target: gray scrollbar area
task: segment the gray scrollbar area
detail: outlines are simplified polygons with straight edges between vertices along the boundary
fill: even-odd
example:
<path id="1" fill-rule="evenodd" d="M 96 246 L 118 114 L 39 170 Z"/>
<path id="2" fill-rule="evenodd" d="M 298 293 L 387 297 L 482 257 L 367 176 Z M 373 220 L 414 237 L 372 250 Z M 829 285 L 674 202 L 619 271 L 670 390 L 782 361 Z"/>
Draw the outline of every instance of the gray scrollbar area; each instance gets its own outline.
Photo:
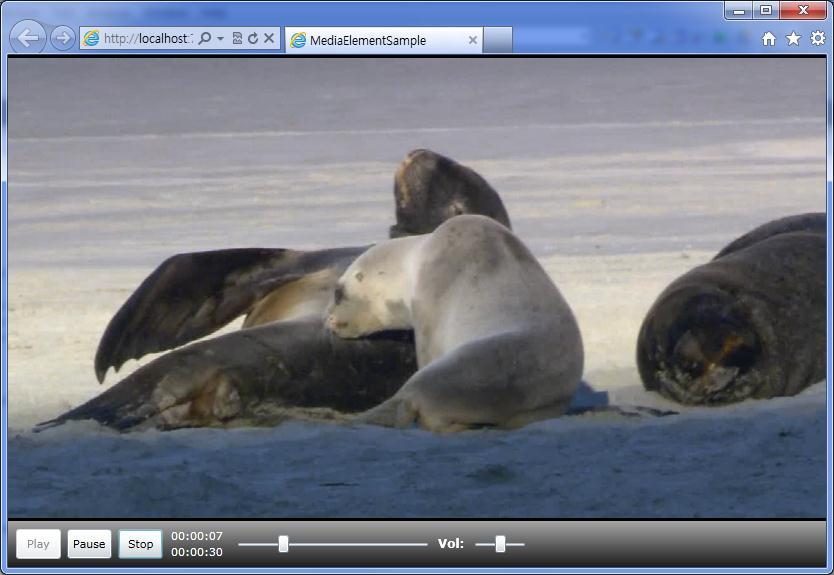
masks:
<path id="1" fill-rule="evenodd" d="M 15 567 L 312 567 L 752 567 L 824 567 L 826 563 L 826 525 L 824 520 L 721 521 L 509 520 L 462 521 L 432 520 L 237 521 L 233 520 L 168 521 L 96 520 L 91 521 L 9 520 L 8 565 Z"/>

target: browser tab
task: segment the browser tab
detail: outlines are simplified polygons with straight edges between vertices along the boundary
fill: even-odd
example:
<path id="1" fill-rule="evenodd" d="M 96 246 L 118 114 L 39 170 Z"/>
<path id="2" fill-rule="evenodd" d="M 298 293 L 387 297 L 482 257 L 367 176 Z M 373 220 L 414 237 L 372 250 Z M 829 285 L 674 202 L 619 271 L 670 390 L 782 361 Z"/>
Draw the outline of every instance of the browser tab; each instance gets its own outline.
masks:
<path id="1" fill-rule="evenodd" d="M 415 55 L 438 54 L 479 54 L 483 52 L 483 28 L 479 27 L 285 27 L 286 54 L 410 54 Z"/>

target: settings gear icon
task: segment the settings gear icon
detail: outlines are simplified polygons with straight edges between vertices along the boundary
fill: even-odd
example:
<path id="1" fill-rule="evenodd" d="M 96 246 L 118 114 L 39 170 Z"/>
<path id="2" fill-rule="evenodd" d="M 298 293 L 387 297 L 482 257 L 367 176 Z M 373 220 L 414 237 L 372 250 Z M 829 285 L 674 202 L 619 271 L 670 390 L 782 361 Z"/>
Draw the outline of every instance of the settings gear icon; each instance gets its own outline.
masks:
<path id="1" fill-rule="evenodd" d="M 824 32 L 820 30 L 817 30 L 812 33 L 810 37 L 811 43 L 815 46 L 819 46 L 825 44 L 825 36 Z"/>

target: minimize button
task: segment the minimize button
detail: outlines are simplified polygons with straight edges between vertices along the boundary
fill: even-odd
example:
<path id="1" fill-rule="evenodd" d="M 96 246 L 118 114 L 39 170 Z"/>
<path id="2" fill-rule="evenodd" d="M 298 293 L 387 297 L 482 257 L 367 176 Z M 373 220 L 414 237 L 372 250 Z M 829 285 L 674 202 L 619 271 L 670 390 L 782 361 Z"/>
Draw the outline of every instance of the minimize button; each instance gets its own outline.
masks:
<path id="1" fill-rule="evenodd" d="M 753 19 L 753 0 L 749 1 L 724 1 L 724 17 L 728 20 Z"/>

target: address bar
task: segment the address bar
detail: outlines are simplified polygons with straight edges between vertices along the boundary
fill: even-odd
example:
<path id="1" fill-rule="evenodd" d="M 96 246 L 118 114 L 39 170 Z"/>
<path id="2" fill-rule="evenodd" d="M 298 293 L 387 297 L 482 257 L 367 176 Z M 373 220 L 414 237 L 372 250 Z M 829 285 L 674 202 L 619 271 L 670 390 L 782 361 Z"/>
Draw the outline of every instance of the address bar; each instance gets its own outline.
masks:
<path id="1" fill-rule="evenodd" d="M 206 51 L 229 50 L 281 50 L 280 26 L 272 27 L 80 27 L 79 46 L 81 50 L 202 50 Z"/>

